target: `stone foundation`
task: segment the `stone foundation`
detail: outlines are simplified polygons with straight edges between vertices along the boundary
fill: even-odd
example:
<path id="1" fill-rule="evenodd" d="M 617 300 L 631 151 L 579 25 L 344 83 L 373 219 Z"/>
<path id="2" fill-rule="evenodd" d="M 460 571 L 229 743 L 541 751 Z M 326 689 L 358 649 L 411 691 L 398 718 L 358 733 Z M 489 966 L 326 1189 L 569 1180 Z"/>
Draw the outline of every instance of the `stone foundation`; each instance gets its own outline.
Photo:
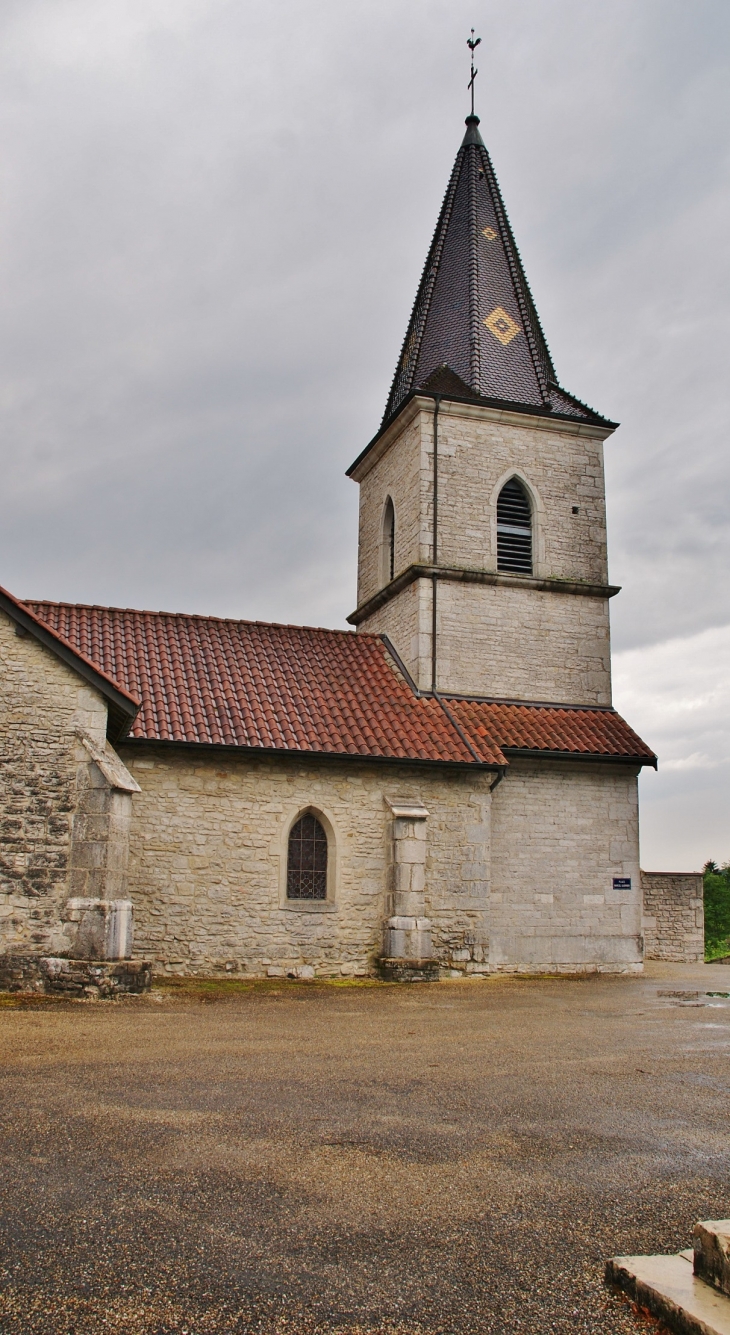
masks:
<path id="1" fill-rule="evenodd" d="M 384 980 L 392 982 L 427 982 L 438 981 L 440 977 L 439 962 L 432 957 L 420 959 L 414 958 L 403 958 L 399 959 L 382 957 L 379 962 L 379 973 Z"/>
<path id="2" fill-rule="evenodd" d="M 26 955 L 7 955 L 0 958 L 0 991 L 16 992 L 58 993 L 76 996 L 112 997 L 125 993 L 140 994 L 150 989 L 152 980 L 152 967 L 147 961 L 111 961 L 77 960 L 53 957 L 37 957 Z"/>

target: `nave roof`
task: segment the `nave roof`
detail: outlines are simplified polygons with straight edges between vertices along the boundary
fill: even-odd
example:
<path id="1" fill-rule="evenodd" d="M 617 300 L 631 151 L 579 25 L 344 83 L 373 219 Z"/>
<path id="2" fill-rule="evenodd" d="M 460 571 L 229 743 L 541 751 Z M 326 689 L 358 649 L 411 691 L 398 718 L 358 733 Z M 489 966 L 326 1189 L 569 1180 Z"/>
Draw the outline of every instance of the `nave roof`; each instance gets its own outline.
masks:
<path id="1" fill-rule="evenodd" d="M 655 764 L 654 754 L 613 709 L 479 700 L 419 694 L 403 674 L 386 638 L 375 635 L 220 618 L 30 600 L 20 607 L 120 690 L 126 699 L 141 702 L 128 734 L 130 740 L 426 763 L 504 767 L 514 751 Z"/>

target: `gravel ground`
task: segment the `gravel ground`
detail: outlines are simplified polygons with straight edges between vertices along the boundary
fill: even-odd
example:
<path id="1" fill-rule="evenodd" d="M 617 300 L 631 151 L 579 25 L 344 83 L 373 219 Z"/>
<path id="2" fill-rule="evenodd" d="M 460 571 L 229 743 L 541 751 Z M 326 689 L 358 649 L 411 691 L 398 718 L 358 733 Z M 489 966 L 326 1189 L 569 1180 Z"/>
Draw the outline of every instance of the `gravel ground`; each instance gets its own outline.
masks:
<path id="1" fill-rule="evenodd" d="M 643 978 L 485 980 L 410 986 L 289 984 L 217 987 L 186 984 L 147 998 L 110 1002 L 0 1003 L 2 1174 L 0 1205 L 0 1331 L 8 1335 L 294 1333 L 635 1332 L 638 1322 L 625 1302 L 602 1287 L 604 1261 L 613 1254 L 677 1250 L 688 1245 L 694 1220 L 730 1215 L 730 998 L 705 994 L 730 990 L 730 967 L 653 965 Z"/>

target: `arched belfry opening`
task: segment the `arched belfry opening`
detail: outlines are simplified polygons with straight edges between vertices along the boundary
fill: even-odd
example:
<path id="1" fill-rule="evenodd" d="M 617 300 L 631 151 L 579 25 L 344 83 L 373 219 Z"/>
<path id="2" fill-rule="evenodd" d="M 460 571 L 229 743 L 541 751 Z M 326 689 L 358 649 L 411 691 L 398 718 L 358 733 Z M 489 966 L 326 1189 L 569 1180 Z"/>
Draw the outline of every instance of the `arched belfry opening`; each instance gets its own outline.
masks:
<path id="1" fill-rule="evenodd" d="M 509 572 L 531 575 L 533 570 L 532 555 L 532 511 L 529 497 L 524 486 L 517 477 L 512 477 L 501 490 L 497 504 L 497 568 L 499 572 Z"/>
<path id="2" fill-rule="evenodd" d="M 383 512 L 381 543 L 381 587 L 391 582 L 395 574 L 395 512 L 393 502 L 390 496 L 386 500 Z"/>

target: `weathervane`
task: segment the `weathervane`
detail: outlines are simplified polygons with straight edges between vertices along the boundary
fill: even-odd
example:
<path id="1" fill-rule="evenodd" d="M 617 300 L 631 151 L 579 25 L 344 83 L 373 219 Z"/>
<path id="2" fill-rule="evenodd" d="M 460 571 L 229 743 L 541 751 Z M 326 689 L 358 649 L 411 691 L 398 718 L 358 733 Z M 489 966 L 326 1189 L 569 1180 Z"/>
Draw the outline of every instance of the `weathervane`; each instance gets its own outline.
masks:
<path id="1" fill-rule="evenodd" d="M 481 37 L 474 38 L 474 30 L 472 27 L 471 32 L 471 38 L 466 41 L 471 53 L 471 75 L 468 87 L 471 92 L 471 116 L 475 116 L 474 101 L 474 89 L 475 79 L 478 72 L 474 65 L 474 54 L 476 47 L 481 43 Z"/>

